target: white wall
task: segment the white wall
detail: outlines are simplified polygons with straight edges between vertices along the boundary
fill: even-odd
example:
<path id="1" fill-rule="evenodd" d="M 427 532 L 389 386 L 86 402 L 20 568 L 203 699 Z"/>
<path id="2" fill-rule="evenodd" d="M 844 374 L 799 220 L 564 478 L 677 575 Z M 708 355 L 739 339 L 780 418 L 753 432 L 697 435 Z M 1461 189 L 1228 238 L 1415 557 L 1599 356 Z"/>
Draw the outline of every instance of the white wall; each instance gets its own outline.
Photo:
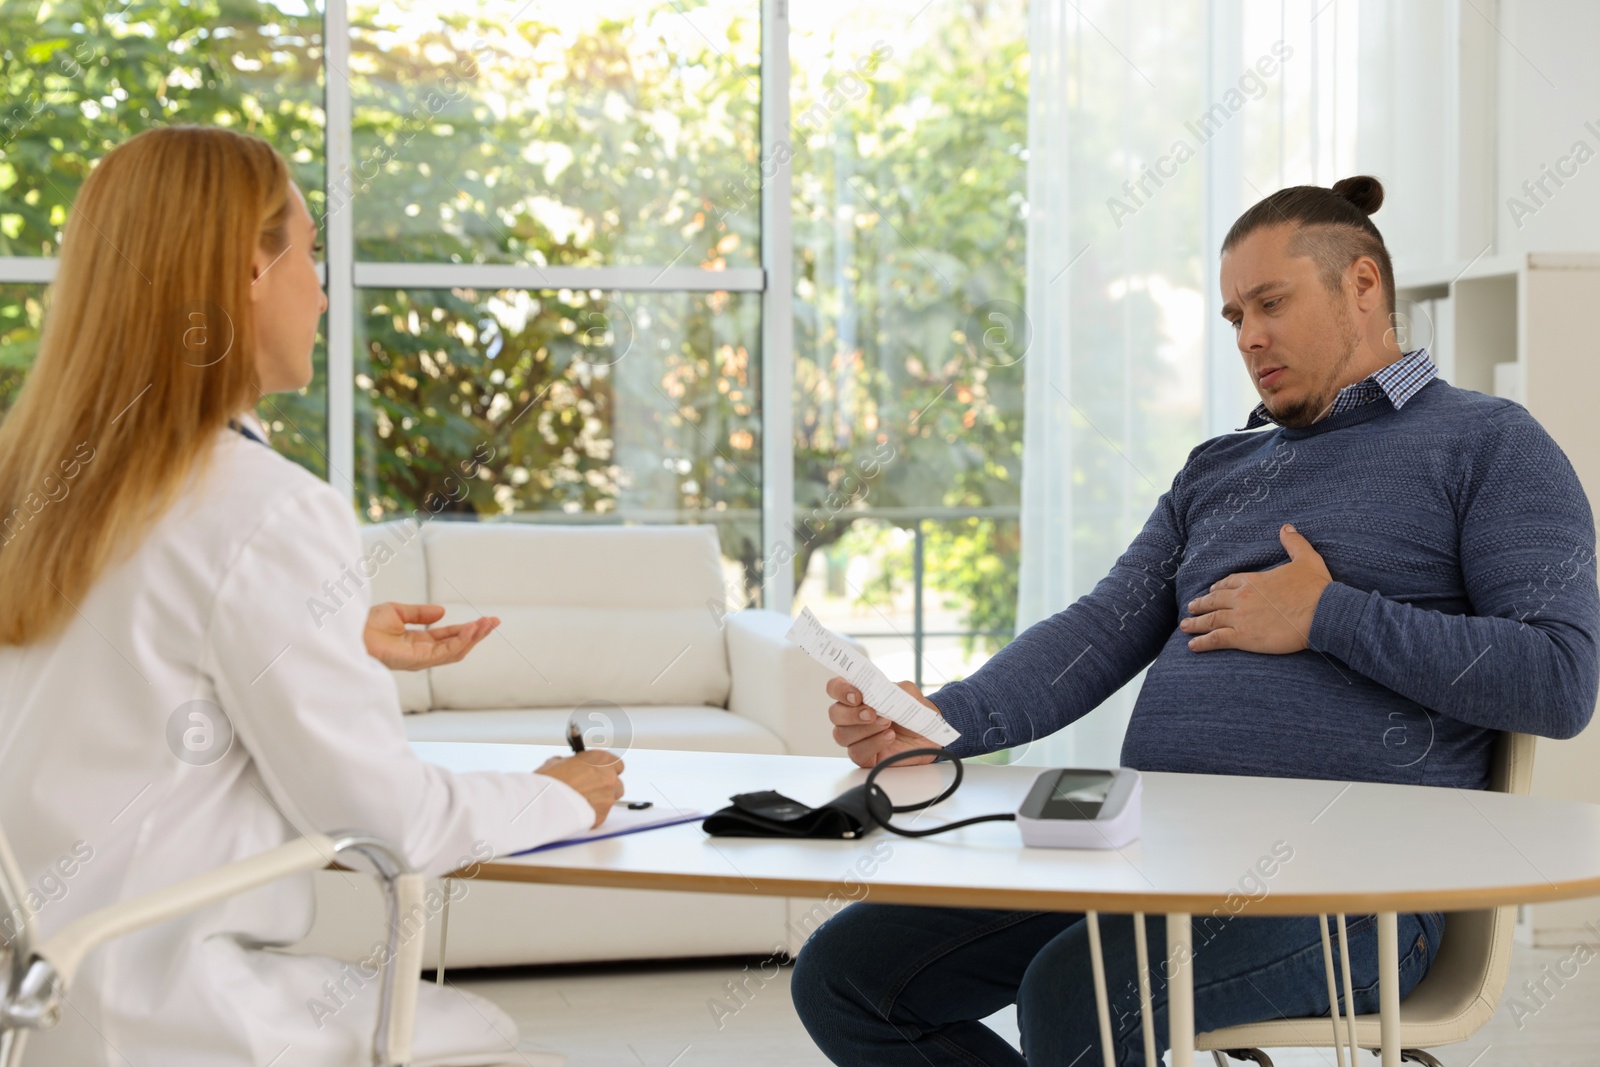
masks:
<path id="1" fill-rule="evenodd" d="M 1600 269 L 1531 269 L 1530 253 L 1600 253 L 1600 66 L 1592 55 L 1600 37 L 1600 2 L 1585 0 L 1362 0 L 1361 113 L 1357 162 L 1384 180 L 1391 199 L 1376 219 L 1391 248 L 1401 284 L 1422 286 L 1423 305 L 1411 316 L 1421 343 L 1430 343 L 1445 378 L 1467 388 L 1495 391 L 1495 364 L 1518 360 L 1519 381 L 1503 383 L 1551 432 L 1581 474 L 1592 501 L 1600 505 L 1600 442 L 1591 411 L 1600 374 L 1592 355 L 1591 309 L 1600 290 Z M 1600 802 L 1600 782 L 1593 770 L 1600 751 L 1600 724 L 1572 742 L 1540 742 L 1533 790 L 1541 795 Z M 1595 915 L 1596 901 L 1586 900 L 1525 908 L 1524 937 L 1540 944 L 1568 944 Z M 1476 260 L 1474 275 L 1456 280 Z"/>
<path id="2" fill-rule="evenodd" d="M 1449 194 L 1456 183 L 1453 150 L 1455 99 L 1452 59 L 1456 0 L 1362 0 L 1360 16 L 1357 172 L 1372 173 L 1385 183 L 1386 203 L 1375 219 L 1396 259 L 1398 271 L 1426 269 L 1450 258 Z"/>
<path id="3" fill-rule="evenodd" d="M 1500 0 L 1499 140 L 1497 253 L 1506 254 L 1533 252 L 1600 250 L 1600 67 L 1594 52 L 1600 41 L 1600 4 L 1590 0 Z M 1554 181 L 1545 181 L 1551 196 L 1539 193 L 1544 205 L 1536 205 L 1521 185 L 1544 174 L 1581 141 L 1594 156 L 1584 165 L 1566 164 L 1578 172 L 1558 188 Z M 1537 211 L 1514 222 L 1507 200 L 1514 196 Z"/>
<path id="4" fill-rule="evenodd" d="M 1358 168 L 1384 179 L 1390 199 L 1377 218 L 1394 255 L 1401 278 L 1447 280 L 1478 255 L 1509 259 L 1531 252 L 1600 251 L 1600 66 L 1593 53 L 1600 40 L 1600 2 L 1579 0 L 1362 0 Z M 1522 183 L 1544 177 L 1544 189 L 1528 194 Z M 1568 172 L 1559 185 L 1547 175 L 1560 165 Z M 1575 152 L 1594 157 L 1579 165 Z"/>

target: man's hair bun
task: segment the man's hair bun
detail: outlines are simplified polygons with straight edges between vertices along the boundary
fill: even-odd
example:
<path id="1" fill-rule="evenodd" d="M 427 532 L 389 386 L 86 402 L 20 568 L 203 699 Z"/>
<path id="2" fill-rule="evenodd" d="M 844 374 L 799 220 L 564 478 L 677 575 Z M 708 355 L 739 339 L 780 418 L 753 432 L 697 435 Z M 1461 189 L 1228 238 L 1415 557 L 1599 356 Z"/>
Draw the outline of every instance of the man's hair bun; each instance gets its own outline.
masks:
<path id="1" fill-rule="evenodd" d="M 1395 312 L 1395 292 L 1392 262 L 1381 235 L 1370 217 L 1383 203 L 1383 186 L 1377 178 L 1361 175 L 1344 178 L 1330 188 L 1317 185 L 1293 186 L 1267 195 L 1249 208 L 1233 223 L 1222 244 L 1222 252 L 1226 254 L 1259 229 L 1289 225 L 1295 232 L 1288 254 L 1312 257 L 1317 263 L 1323 282 L 1330 293 L 1341 293 L 1346 270 L 1360 257 L 1370 257 L 1378 266 L 1389 313 Z"/>
<path id="2" fill-rule="evenodd" d="M 1381 207 L 1384 197 L 1383 186 L 1377 178 L 1366 175 L 1358 175 L 1339 180 L 1330 188 L 1334 194 L 1349 202 L 1364 214 L 1369 216 L 1375 213 Z"/>

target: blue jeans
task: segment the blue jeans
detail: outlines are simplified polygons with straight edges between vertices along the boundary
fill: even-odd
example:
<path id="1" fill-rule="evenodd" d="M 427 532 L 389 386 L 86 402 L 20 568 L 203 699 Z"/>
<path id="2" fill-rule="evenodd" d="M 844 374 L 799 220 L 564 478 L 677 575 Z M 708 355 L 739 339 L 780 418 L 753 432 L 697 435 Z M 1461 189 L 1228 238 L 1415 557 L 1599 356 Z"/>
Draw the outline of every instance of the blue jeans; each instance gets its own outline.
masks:
<path id="1" fill-rule="evenodd" d="M 1050 1065 L 1096 1067 L 1102 1062 L 1087 927 L 1081 914 L 922 907 L 856 903 L 818 928 L 797 957 L 791 987 L 794 1004 L 811 1037 L 833 1063 L 845 1067 Z M 1194 917 L 1194 1000 L 1197 1032 L 1279 1017 L 1327 1016 L 1329 1005 L 1318 923 L 1316 918 L 1223 916 Z M 1100 916 L 1115 1056 L 1120 1067 L 1145 1066 L 1132 916 Z M 1444 916 L 1432 913 L 1398 916 L 1401 996 L 1407 995 L 1427 972 L 1442 939 Z M 1350 915 L 1347 920 L 1356 1013 L 1378 1012 L 1376 918 Z M 1167 1049 L 1164 916 L 1146 916 L 1157 1054 Z M 980 1022 L 984 1018 L 1015 1003 L 1025 1056 Z M 1329 922 L 1341 1008 L 1344 1001 L 1336 923 Z"/>

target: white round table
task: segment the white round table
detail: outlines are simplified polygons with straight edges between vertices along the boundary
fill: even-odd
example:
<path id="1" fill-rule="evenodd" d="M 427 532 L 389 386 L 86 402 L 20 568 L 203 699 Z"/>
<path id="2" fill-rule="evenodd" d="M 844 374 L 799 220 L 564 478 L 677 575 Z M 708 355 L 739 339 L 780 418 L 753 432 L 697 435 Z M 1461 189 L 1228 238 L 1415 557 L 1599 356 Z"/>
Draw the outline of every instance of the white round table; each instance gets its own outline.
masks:
<path id="1" fill-rule="evenodd" d="M 1192 1067 L 1194 1050 L 1190 915 L 1244 905 L 1243 914 L 1312 916 L 1378 914 L 1383 1066 L 1400 1065 L 1397 913 L 1455 911 L 1600 895 L 1600 806 L 1535 797 L 1428 787 L 1152 772 L 1145 774 L 1141 838 L 1120 850 L 1024 849 L 1012 823 L 988 823 L 916 840 L 877 832 L 855 842 L 708 837 L 693 823 L 483 863 L 475 876 L 494 880 L 762 895 L 859 898 L 863 885 L 873 900 L 892 903 L 1085 912 L 1090 918 L 1103 1046 L 1109 1056 L 1110 1034 L 1098 941 L 1097 913 L 1167 915 L 1170 1042 L 1174 1067 Z M 825 803 L 866 776 L 843 758 L 657 751 L 625 752 L 628 798 L 711 812 L 736 793 L 773 789 L 811 805 Z M 980 814 L 1015 810 L 1042 768 L 968 764 L 965 784 L 953 799 L 916 816 L 918 828 Z M 563 749 L 544 746 L 420 743 L 413 746 L 424 760 L 459 770 L 531 770 Z M 891 768 L 879 778 L 897 804 L 935 796 L 950 780 L 948 766 Z M 865 867 L 863 861 L 883 839 L 892 843 L 892 855 Z M 1148 1013 L 1148 982 L 1141 982 L 1142 1004 Z"/>

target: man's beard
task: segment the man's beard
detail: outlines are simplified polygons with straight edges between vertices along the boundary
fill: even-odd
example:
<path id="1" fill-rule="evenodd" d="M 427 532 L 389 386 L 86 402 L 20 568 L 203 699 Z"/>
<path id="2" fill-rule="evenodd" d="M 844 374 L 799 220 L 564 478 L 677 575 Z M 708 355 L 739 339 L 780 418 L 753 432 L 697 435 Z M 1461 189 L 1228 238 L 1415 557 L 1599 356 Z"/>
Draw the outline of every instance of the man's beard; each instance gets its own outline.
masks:
<path id="1" fill-rule="evenodd" d="M 1281 426 L 1292 428 L 1303 428 L 1319 421 L 1326 413 L 1340 389 L 1342 377 L 1355 359 L 1360 339 L 1360 335 L 1347 308 L 1340 304 L 1335 329 L 1340 336 L 1344 354 L 1325 376 L 1322 387 L 1315 393 L 1299 401 L 1290 403 L 1280 409 L 1268 404 L 1274 419 Z"/>

